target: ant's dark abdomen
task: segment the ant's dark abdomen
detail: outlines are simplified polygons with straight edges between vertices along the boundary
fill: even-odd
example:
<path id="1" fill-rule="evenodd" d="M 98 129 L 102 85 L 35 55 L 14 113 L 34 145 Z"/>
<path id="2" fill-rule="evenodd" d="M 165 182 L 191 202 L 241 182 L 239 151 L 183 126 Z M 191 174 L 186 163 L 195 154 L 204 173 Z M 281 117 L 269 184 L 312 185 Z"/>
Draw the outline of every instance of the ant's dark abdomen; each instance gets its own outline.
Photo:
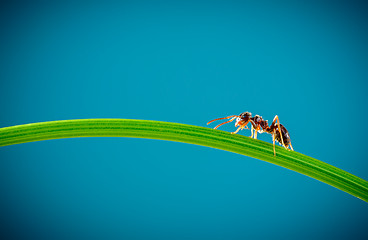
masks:
<path id="1" fill-rule="evenodd" d="M 290 138 L 289 134 L 286 128 L 281 124 L 280 123 L 282 138 L 283 136 L 283 141 L 285 145 L 285 147 L 288 147 L 289 146 L 291 141 Z M 275 140 L 279 142 L 281 145 L 282 143 L 282 141 L 280 136 L 280 132 L 276 128 Z"/>

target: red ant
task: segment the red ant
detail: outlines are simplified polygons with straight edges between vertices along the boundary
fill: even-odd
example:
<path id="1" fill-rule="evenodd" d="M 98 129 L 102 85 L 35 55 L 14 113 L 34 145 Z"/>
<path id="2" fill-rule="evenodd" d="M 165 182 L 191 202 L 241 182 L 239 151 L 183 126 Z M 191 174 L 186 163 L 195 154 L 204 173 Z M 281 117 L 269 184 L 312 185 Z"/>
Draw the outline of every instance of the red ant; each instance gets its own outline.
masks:
<path id="1" fill-rule="evenodd" d="M 289 146 L 292 151 L 294 151 L 291 144 L 291 140 L 287 129 L 279 122 L 279 118 L 276 114 L 270 127 L 268 124 L 268 120 L 263 120 L 262 116 L 256 115 L 253 118 L 251 112 L 245 112 L 238 115 L 232 115 L 227 117 L 214 119 L 208 122 L 207 125 L 213 122 L 219 120 L 232 118 L 230 120 L 220 124 L 213 129 L 217 129 L 220 126 L 225 124 L 231 122 L 236 119 L 235 127 L 239 126 L 237 130 L 230 134 L 236 134 L 239 130 L 248 129 L 247 124 L 250 122 L 252 126 L 251 132 L 252 132 L 251 138 L 257 139 L 257 132 L 263 133 L 264 132 L 271 134 L 273 139 L 273 146 L 274 154 L 276 157 L 275 145 L 275 141 L 279 142 L 284 148 L 289 150 Z M 253 132 L 254 129 L 254 134 Z"/>

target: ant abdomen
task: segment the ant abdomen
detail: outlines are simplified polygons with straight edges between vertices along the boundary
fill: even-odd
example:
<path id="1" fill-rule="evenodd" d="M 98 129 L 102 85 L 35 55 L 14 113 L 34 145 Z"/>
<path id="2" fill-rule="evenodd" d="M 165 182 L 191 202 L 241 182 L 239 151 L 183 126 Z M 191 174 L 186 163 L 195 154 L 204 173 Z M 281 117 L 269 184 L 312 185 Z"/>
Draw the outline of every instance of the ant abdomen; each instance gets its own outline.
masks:
<path id="1" fill-rule="evenodd" d="M 282 146 L 282 141 L 287 149 L 288 145 L 289 146 L 291 141 L 290 138 L 289 134 L 286 128 L 281 124 L 280 125 L 281 130 L 280 128 L 281 131 L 282 137 L 281 139 L 280 132 L 280 131 L 277 130 L 279 129 L 276 129 L 275 134 L 275 140 L 279 142 Z"/>

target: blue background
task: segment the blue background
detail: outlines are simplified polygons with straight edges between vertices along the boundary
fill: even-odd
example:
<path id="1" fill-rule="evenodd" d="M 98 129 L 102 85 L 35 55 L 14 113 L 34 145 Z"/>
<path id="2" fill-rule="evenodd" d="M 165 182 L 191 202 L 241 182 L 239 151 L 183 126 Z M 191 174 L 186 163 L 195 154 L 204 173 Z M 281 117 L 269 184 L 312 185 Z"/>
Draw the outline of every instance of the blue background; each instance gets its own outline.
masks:
<path id="1" fill-rule="evenodd" d="M 208 120 L 249 111 L 270 120 L 277 114 L 290 133 L 294 149 L 343 169 L 368 180 L 367 138 L 368 18 L 366 4 L 355 1 L 187 1 L 143 1 L 36 3 L 16 2 L 0 4 L 0 127 L 43 121 L 88 118 L 120 118 L 157 120 L 205 126 Z M 155 140 L 120 138 L 81 138 L 44 141 L 4 147 L 0 149 L 0 206 L 1 236 L 11 239 L 368 239 L 368 205 L 361 200 L 321 182 L 278 166 L 240 155 L 200 146 Z M 234 131 L 234 124 L 227 124 L 221 130 Z M 271 142 L 271 135 L 262 134 L 259 139 Z M 249 136 L 249 130 L 239 133 Z"/>

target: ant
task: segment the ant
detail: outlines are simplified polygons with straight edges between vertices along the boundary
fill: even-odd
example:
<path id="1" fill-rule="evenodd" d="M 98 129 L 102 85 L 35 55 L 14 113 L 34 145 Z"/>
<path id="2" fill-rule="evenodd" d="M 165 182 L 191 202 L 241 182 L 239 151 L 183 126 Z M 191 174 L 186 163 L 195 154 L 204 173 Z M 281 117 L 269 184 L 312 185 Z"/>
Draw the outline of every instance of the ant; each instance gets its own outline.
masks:
<path id="1" fill-rule="evenodd" d="M 214 119 L 208 122 L 207 125 L 213 122 L 219 120 L 232 118 L 227 121 L 216 126 L 214 129 L 216 129 L 222 125 L 231 122 L 236 119 L 235 126 L 239 128 L 234 132 L 230 134 L 236 134 L 239 130 L 248 129 L 247 124 L 250 122 L 252 126 L 251 132 L 252 132 L 251 138 L 257 139 L 257 132 L 263 133 L 264 132 L 271 134 L 273 139 L 273 146 L 274 154 L 276 157 L 275 145 L 275 141 L 279 142 L 282 146 L 286 149 L 294 151 L 291 144 L 291 140 L 289 134 L 287 130 L 279 121 L 279 117 L 276 115 L 273 120 L 272 124 L 269 126 L 267 120 L 263 120 L 262 116 L 256 115 L 253 118 L 251 112 L 245 112 L 238 115 L 232 115 L 227 117 Z M 290 149 L 289 148 L 290 145 Z"/>

